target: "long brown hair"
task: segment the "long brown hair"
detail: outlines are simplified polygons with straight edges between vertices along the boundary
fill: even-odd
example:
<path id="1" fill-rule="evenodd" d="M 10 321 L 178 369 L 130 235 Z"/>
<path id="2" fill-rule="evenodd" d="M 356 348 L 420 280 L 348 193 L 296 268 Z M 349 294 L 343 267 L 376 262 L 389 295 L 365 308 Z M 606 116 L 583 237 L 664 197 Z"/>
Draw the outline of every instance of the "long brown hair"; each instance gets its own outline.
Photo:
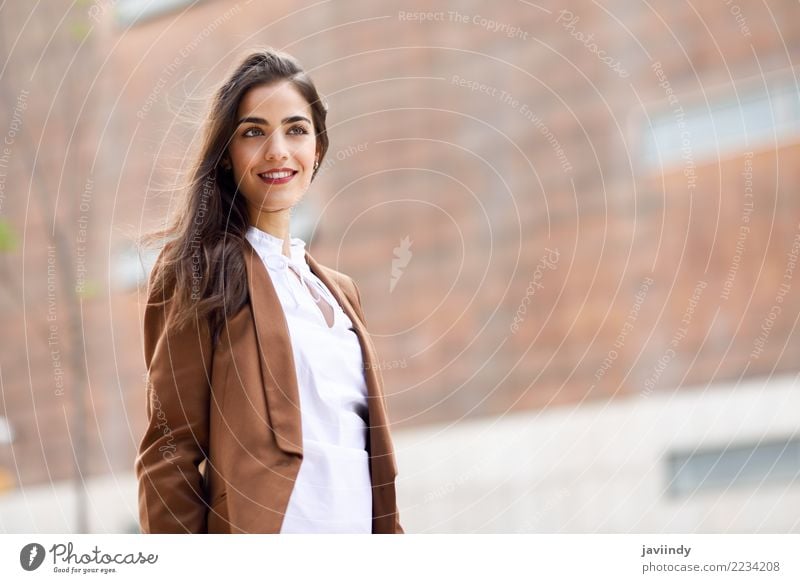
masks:
<path id="1" fill-rule="evenodd" d="M 244 259 L 248 215 L 244 196 L 239 192 L 231 170 L 225 169 L 221 163 L 227 156 L 227 149 L 236 128 L 236 116 L 242 98 L 252 87 L 288 80 L 310 104 L 320 164 L 311 176 L 313 181 L 329 146 L 326 126 L 327 104 L 323 102 L 313 82 L 296 59 L 287 53 L 267 47 L 246 54 L 213 96 L 203 127 L 201 145 L 189 169 L 181 203 L 166 227 L 143 237 L 144 243 L 167 240 L 151 276 L 148 297 L 173 301 L 174 324 L 180 326 L 193 317 L 206 318 L 213 335 L 218 333 L 225 319 L 237 313 L 249 301 Z"/>

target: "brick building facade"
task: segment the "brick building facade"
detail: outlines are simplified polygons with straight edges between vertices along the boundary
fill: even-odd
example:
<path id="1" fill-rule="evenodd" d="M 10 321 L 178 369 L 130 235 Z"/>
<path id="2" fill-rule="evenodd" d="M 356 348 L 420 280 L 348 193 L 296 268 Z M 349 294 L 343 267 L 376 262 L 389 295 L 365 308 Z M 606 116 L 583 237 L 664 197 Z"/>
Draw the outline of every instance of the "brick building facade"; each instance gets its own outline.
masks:
<path id="1" fill-rule="evenodd" d="M 142 290 L 133 238 L 158 224 L 170 204 L 177 169 L 186 163 L 207 96 L 241 50 L 255 43 L 283 48 L 301 59 L 329 103 L 330 151 L 293 227 L 319 261 L 352 275 L 360 285 L 370 329 L 383 359 L 389 414 L 399 436 L 467 422 L 617 403 L 622 406 L 725 386 L 798 372 L 800 283 L 793 279 L 800 241 L 800 110 L 795 66 L 800 50 L 800 13 L 793 2 L 663 4 L 656 6 L 619 1 L 601 6 L 588 2 L 522 4 L 330 2 L 322 5 L 209 0 L 135 20 L 135 2 L 91 3 L 81 8 L 94 55 L 90 110 L 80 112 L 87 138 L 59 146 L 82 150 L 94 164 L 67 188 L 55 178 L 45 183 L 63 197 L 55 215 L 25 204 L 31 161 L 13 150 L 2 215 L 26 243 L 5 254 L 8 272 L 19 276 L 0 309 L 11 342 L 0 356 L 4 415 L 15 433 L 12 444 L 0 444 L 0 461 L 11 491 L 67 480 L 74 472 L 70 419 L 76 419 L 67 365 L 60 394 L 47 325 L 48 277 L 61 268 L 76 272 L 77 262 L 48 266 L 48 220 L 66 217 L 71 246 L 85 230 L 88 292 L 79 313 L 81 335 L 58 338 L 65 356 L 78 338 L 86 346 L 86 474 L 92 476 L 129 473 L 145 420 L 141 336 Z M 59 88 L 41 68 L 26 85 L 20 73 L 3 95 L 32 94 L 23 120 L 35 143 L 50 130 L 69 135 L 70 121 L 47 113 Z M 64 168 L 59 149 L 43 141 L 39 173 L 56 175 Z M 48 54 L 45 37 L 22 35 L 32 54 Z M 7 24 L 3 50 L 16 63 L 32 57 L 10 47 Z M 405 497 L 409 507 L 420 509 L 419 498 Z M 28 15 L 19 9 L 14 16 L 20 27 Z M 436 478 L 418 491 L 436 492 Z M 91 213 L 82 219 L 82 199 Z"/>

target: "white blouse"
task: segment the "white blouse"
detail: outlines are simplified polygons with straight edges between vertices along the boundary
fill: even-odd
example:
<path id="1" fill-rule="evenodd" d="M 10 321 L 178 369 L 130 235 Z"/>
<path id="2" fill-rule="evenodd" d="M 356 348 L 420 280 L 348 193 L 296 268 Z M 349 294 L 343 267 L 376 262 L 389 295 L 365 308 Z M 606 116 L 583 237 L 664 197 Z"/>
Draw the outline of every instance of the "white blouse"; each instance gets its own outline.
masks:
<path id="1" fill-rule="evenodd" d="M 321 280 L 314 275 L 305 259 L 305 242 L 298 238 L 290 238 L 290 258 L 282 254 L 284 240 L 251 226 L 245 235 L 264 262 L 283 308 L 289 331 L 297 375 L 301 412 L 303 444 L 303 459 L 289 502 L 280 533 L 372 533 L 372 493 L 368 453 L 366 449 L 368 426 L 367 391 L 360 343 L 350 319 Z M 323 301 L 333 307 L 334 323 L 329 327 L 317 302 Z"/>

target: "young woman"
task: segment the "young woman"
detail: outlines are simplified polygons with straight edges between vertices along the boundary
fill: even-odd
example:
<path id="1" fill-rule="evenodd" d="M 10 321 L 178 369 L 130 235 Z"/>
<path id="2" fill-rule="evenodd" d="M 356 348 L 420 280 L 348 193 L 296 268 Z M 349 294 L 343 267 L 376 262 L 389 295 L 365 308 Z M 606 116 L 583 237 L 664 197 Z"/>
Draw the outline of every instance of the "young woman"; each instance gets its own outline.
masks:
<path id="1" fill-rule="evenodd" d="M 402 533 L 396 504 L 395 481 L 397 473 L 375 350 L 365 326 L 358 288 L 352 278 L 317 263 L 305 248 L 305 241 L 290 235 L 290 212 L 308 189 L 327 151 L 326 108 L 311 80 L 292 56 L 269 49 L 248 54 L 218 90 L 213 100 L 182 207 L 169 228 L 155 235 L 168 239 L 152 271 L 144 320 L 144 345 L 148 376 L 147 427 L 136 462 L 141 530 L 148 533 Z"/>

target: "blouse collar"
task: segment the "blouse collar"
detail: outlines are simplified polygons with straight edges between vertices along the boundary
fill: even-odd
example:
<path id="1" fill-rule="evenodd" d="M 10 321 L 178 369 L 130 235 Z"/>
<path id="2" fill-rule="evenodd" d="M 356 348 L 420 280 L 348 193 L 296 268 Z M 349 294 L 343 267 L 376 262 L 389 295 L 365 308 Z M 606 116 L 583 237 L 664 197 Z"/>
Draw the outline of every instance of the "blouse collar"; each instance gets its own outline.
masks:
<path id="1" fill-rule="evenodd" d="M 295 287 L 290 281 L 295 277 L 289 275 L 289 266 L 292 265 L 302 280 L 316 290 L 314 301 L 319 302 L 324 296 L 332 307 L 337 305 L 337 301 L 321 280 L 313 274 L 306 259 L 305 242 L 299 238 L 290 238 L 290 258 L 283 255 L 284 240 L 250 225 L 246 233 L 246 237 L 273 275 L 279 278 L 282 277 L 282 283 L 288 290 L 294 301 L 295 307 L 301 305 Z"/>
<path id="2" fill-rule="evenodd" d="M 306 242 L 297 237 L 290 237 L 290 258 L 287 258 L 283 253 L 284 239 L 278 237 L 251 225 L 248 228 L 246 235 L 247 238 L 259 253 L 262 257 L 279 255 L 287 259 L 291 259 L 291 262 L 301 267 L 306 264 L 305 255 Z"/>

